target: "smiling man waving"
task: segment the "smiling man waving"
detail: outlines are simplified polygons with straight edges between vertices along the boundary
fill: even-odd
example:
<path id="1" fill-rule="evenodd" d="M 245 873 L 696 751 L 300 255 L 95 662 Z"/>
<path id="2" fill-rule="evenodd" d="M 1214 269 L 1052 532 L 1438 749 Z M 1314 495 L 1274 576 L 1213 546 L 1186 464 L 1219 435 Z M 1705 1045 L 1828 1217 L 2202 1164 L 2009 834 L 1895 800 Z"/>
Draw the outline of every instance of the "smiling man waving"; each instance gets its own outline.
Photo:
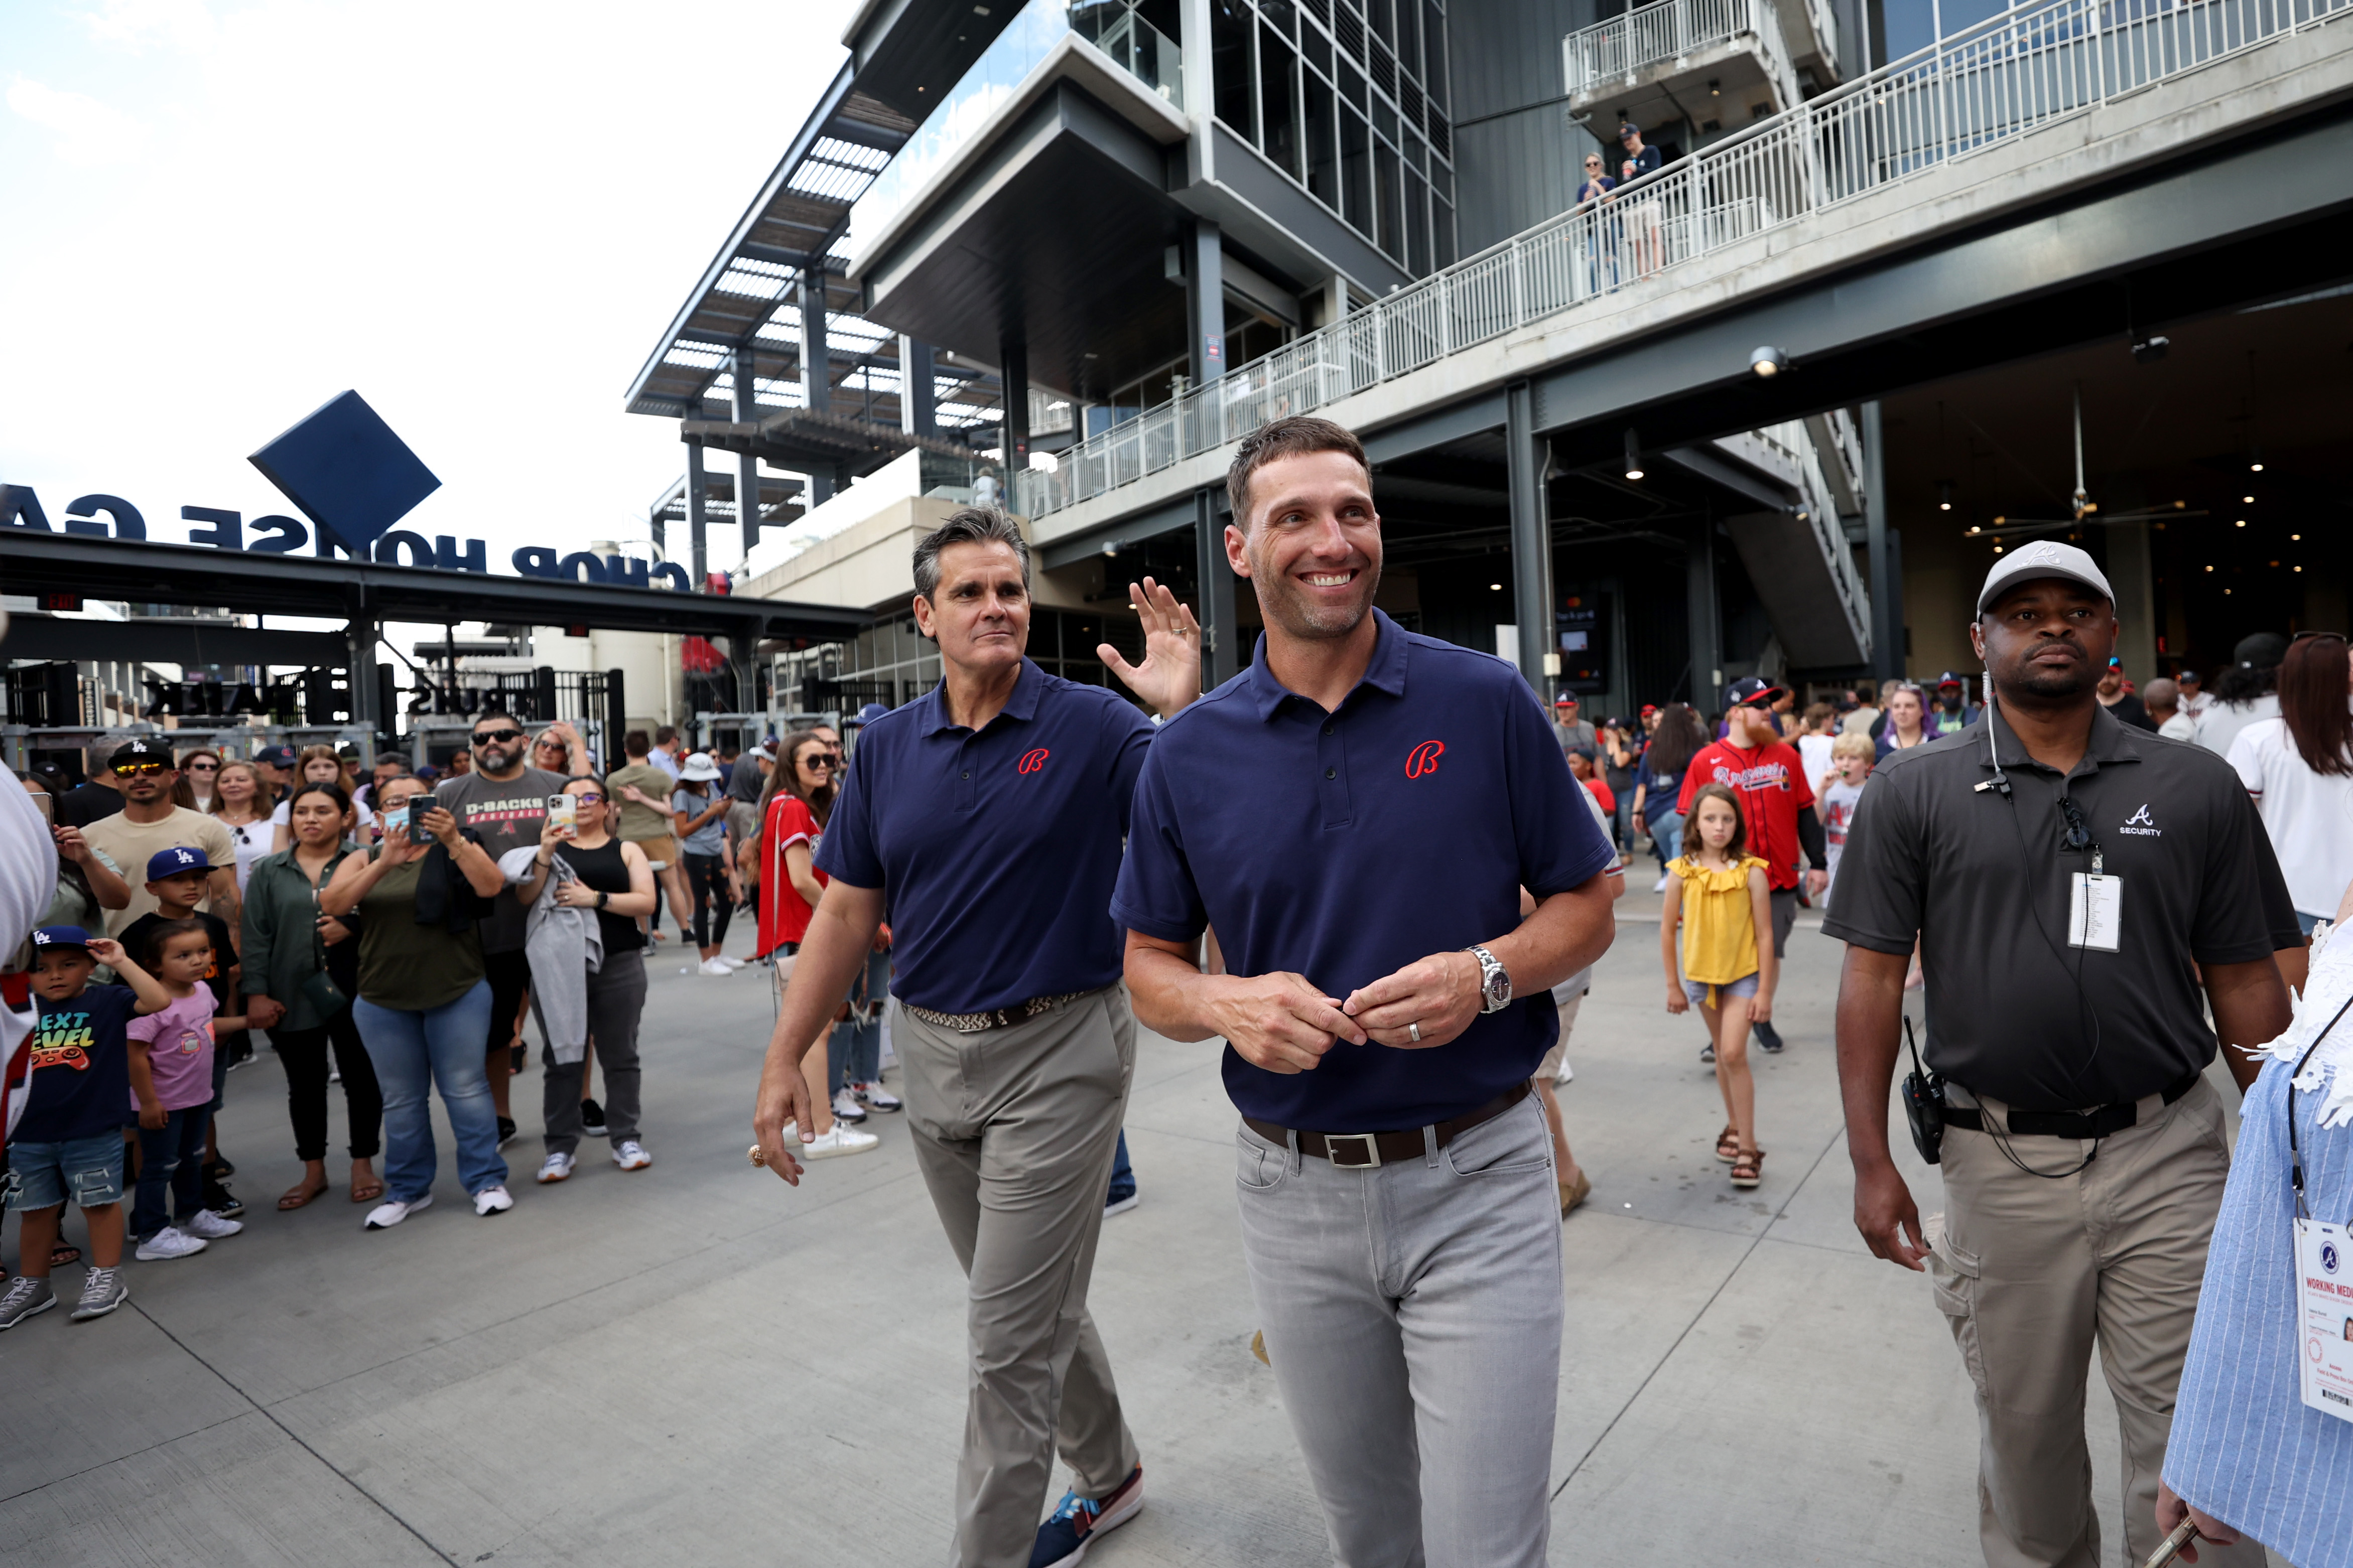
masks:
<path id="1" fill-rule="evenodd" d="M 1543 1563 L 1562 1315 L 1558 1205 L 1546 1124 L 1527 1084 L 1558 1029 L 1548 988 L 1599 959 L 1614 931 L 1605 876 L 1615 854 L 1582 802 L 1546 716 L 1516 670 L 1492 657 L 1406 632 L 1373 607 L 1383 543 L 1361 446 L 1338 425 L 1303 416 L 1272 422 L 1241 444 L 1229 473 L 1229 563 L 1255 587 L 1266 628 L 1250 668 L 1168 724 L 1145 760 L 1113 915 L 1128 929 L 1127 977 L 1142 1021 L 1182 1041 L 1224 1037 L 1224 1084 L 1243 1116 L 1238 1135 L 1242 1239 L 1268 1350 L 1340 1563 L 1512 1568 Z M 1203 974 L 1194 944 L 1213 925 L 1230 973 Z"/>
<path id="2" fill-rule="evenodd" d="M 915 549 L 913 616 L 940 650 L 944 679 L 929 694 L 866 725 L 815 861 L 830 879 L 808 928 L 769 1048 L 755 1113 L 756 1160 L 797 1184 L 800 1167 L 784 1147 L 785 1124 L 809 1127 L 817 1100 L 799 1062 L 833 1017 L 887 913 L 894 933 L 894 1045 L 904 1066 L 907 1121 L 926 1184 L 969 1284 L 970 1393 L 957 1490 L 955 1563 L 987 1568 L 1026 1561 L 1038 1568 L 1077 1561 L 1092 1537 L 1131 1517 L 1142 1502 L 1142 1470 L 1085 1299 L 1134 1061 L 1134 1021 L 1121 978 L 1121 936 L 1107 914 L 1137 773 L 1153 737 L 1151 721 L 1112 690 L 1050 676 L 1023 656 L 1030 621 L 1029 549 L 1016 522 L 993 508 L 956 511 Z M 1145 633 L 1146 659 L 1132 667 L 1106 644 L 1098 656 L 1165 717 L 1198 693 L 1199 632 L 1195 618 L 1149 577 L 1130 592 Z M 1075 1472 L 1073 1487 L 1042 1528 L 1038 1521 L 1057 1445 Z"/>

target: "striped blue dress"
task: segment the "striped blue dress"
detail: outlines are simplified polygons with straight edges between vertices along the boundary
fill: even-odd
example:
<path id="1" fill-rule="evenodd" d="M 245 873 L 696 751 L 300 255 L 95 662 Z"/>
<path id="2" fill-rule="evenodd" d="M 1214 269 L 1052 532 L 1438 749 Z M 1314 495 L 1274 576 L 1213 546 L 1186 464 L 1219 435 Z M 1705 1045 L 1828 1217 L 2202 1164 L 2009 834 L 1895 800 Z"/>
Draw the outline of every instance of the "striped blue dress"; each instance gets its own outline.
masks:
<path id="1" fill-rule="evenodd" d="M 2304 1406 L 2298 1394 L 2297 1325 L 2286 1115 L 2288 1066 L 2270 1059 L 2244 1100 L 2240 1134 L 2209 1258 L 2163 1472 L 2179 1496 L 2303 1568 L 2353 1568 L 2353 1424 Z M 2353 1217 L 2353 1128 L 2321 1129 L 2316 1122 L 2321 1094 L 2300 1092 L 2295 1097 L 2298 1143 L 2303 1152 L 2308 1212 L 2316 1218 L 2341 1222 Z"/>

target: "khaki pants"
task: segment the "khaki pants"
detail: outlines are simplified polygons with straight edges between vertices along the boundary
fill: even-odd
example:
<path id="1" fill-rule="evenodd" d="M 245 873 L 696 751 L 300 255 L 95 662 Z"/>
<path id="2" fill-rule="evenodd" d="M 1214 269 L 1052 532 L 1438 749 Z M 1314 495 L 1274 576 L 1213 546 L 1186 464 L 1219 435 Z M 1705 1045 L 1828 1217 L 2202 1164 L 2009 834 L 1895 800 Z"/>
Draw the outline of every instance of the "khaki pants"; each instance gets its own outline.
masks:
<path id="1" fill-rule="evenodd" d="M 2098 1568 L 2100 1546 L 2085 1431 L 2085 1384 L 2095 1343 L 2118 1412 L 2123 1455 L 2123 1512 L 2128 1560 L 2141 1563 L 2158 1544 L 2153 1510 L 2174 1405 L 2229 1160 L 2222 1108 L 2211 1085 L 2202 1081 L 2175 1105 L 2143 1098 L 2135 1127 L 2102 1141 L 2088 1168 L 2046 1180 L 2017 1169 L 1990 1132 L 1949 1130 L 1941 1154 L 1947 1211 L 1930 1229 L 1932 1284 L 1976 1389 L 1980 1420 L 1980 1542 L 1989 1568 Z M 2038 1172 L 2070 1172 L 2093 1152 L 2093 1143 L 2032 1135 L 2004 1140 L 2020 1162 Z M 2200 1545 L 2200 1568 L 2263 1568 L 2261 1547 Z M 1978 1098 L 1991 1121 L 2004 1107 Z"/>
<path id="2" fill-rule="evenodd" d="M 1059 1447 L 1081 1495 L 1103 1498 L 1137 1466 L 1136 1447 L 1124 1422 L 1105 1350 L 1085 1306 L 1104 1202 L 1134 1066 L 1135 1024 L 1124 984 L 1080 996 L 1018 1026 L 966 1036 L 938 1027 L 896 1007 L 892 1037 L 903 1068 L 906 1116 L 923 1175 L 968 1285 L 969 1403 L 957 1481 L 956 1539 L 950 1561 L 959 1568 L 994 1568 L 1028 1563 Z"/>

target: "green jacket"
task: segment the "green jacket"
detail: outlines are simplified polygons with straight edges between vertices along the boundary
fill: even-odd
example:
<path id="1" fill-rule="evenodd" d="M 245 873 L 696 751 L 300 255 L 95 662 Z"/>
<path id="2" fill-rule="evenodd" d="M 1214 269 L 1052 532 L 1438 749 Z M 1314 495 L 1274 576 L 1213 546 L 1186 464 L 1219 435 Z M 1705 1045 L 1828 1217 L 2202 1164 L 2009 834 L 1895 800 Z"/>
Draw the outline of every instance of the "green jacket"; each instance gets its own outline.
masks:
<path id="1" fill-rule="evenodd" d="M 296 1030 L 318 1027 L 325 1022 L 305 998 L 302 982 L 322 967 L 315 921 L 318 911 L 311 885 L 294 861 L 295 850 L 290 847 L 254 861 L 244 897 L 241 986 L 246 994 L 265 994 L 287 1008 L 280 1027 Z M 341 848 L 321 877 L 322 889 L 348 850 Z"/>

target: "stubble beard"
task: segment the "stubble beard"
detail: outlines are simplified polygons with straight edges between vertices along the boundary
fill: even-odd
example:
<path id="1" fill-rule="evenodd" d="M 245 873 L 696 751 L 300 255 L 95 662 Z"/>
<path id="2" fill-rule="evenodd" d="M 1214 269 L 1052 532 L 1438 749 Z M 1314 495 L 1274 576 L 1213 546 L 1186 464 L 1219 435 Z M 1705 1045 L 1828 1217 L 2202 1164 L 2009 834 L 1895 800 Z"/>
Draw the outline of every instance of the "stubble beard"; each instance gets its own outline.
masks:
<path id="1" fill-rule="evenodd" d="M 1323 607 L 1311 603 L 1296 589 L 1288 574 L 1273 570 L 1253 543 L 1248 553 L 1261 612 L 1269 623 L 1303 640 L 1337 640 L 1353 633 L 1370 612 L 1379 576 L 1378 563 L 1368 563 L 1357 579 L 1361 592 L 1353 605 Z"/>

